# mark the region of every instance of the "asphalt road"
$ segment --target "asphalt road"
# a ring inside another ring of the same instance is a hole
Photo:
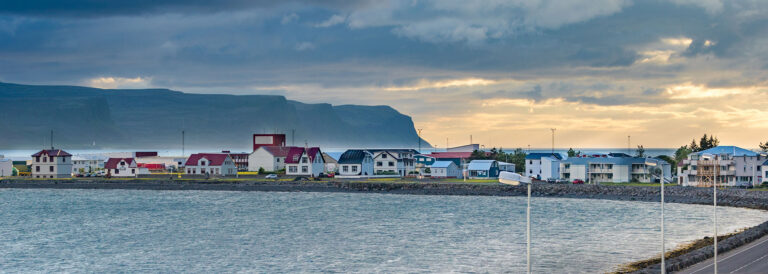
[[[717,267],[718,273],[768,273],[768,236],[765,236],[749,244],[722,254],[718,254],[718,265]],[[714,260],[711,258],[703,262],[697,264],[677,273],[694,274],[692,273],[701,274],[714,273]]]

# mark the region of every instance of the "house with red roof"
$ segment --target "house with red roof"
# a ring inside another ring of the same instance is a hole
[[[325,166],[325,162],[323,158],[322,153],[319,147],[301,148],[303,147],[290,147],[285,159],[286,175],[298,175],[319,177],[324,172]]]
[[[108,175],[112,177],[137,177],[144,174],[150,174],[149,170],[145,167],[140,167],[134,158],[109,158],[103,167],[106,169]]]
[[[248,157],[248,171],[257,171],[261,168],[269,172],[274,172],[285,169],[285,160],[289,152],[292,147],[280,146],[261,146],[253,151]]]
[[[31,176],[33,178],[70,178],[72,175],[72,155],[60,149],[50,149],[48,150],[42,150],[32,155]]]
[[[185,165],[185,174],[219,176],[233,176],[237,175],[237,167],[229,154],[223,153],[198,153],[190,155]]]

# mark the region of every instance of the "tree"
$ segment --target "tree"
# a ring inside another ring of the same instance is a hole
[[[637,148],[636,153],[636,157],[644,157],[645,155],[645,150],[643,146],[644,145],[638,145]]]
[[[693,152],[691,149],[686,146],[682,146],[676,150],[674,156],[674,158],[675,162],[679,162],[687,158],[689,154]]]
[[[580,151],[576,152],[573,148],[569,148],[568,152],[567,150],[567,155],[569,158],[573,157],[578,157],[576,156],[580,155]]]
[[[262,167],[261,166],[258,170],[258,174],[263,174],[265,173],[265,169]]]
[[[481,150],[474,150],[471,154],[469,160],[480,160],[487,159],[487,157],[485,152]]]
[[[509,157],[511,163],[515,164],[515,171],[518,172],[522,172],[525,170],[525,166],[526,162],[525,159],[526,155],[525,151],[521,148],[518,148],[514,150],[514,151]]]
[[[766,143],[762,143],[762,141],[759,145],[759,148],[764,152],[768,152],[768,140]]]
[[[688,147],[688,150],[689,148],[691,152],[696,152],[700,151],[700,149],[695,140],[694,138],[691,143]]]
[[[713,148],[719,146],[719,141],[714,135],[710,135],[708,142],[708,146],[709,144],[710,148]]]

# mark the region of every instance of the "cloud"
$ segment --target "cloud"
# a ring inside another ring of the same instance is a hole
[[[340,24],[345,22],[346,18],[340,15],[334,15],[322,22],[315,24],[315,27],[328,27]]]
[[[287,24],[298,20],[299,18],[299,16],[295,13],[289,13],[291,14],[284,15],[281,20],[281,24]]]
[[[96,77],[98,78],[87,79],[83,84],[90,87],[106,89],[138,89],[151,87],[151,78],[145,78],[139,77],[133,78],[111,77]]]
[[[294,48],[298,51],[304,51],[311,50],[315,49],[315,45],[309,42],[301,42],[297,44],[296,44]]]
[[[411,85],[399,86],[395,86],[385,87],[384,90],[389,91],[414,91],[426,89],[454,88],[459,87],[463,87],[484,86],[491,85],[497,83],[497,81],[493,80],[478,78],[465,78],[461,79],[454,79],[435,81],[431,81],[424,79],[422,79],[415,83]]]

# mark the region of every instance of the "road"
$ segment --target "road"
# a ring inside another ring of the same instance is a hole
[[[718,273],[768,273],[768,235],[744,246],[738,248],[722,254],[718,254]],[[714,273],[714,260],[711,258],[703,262],[697,264],[677,273],[690,274],[694,273],[699,274]]]

